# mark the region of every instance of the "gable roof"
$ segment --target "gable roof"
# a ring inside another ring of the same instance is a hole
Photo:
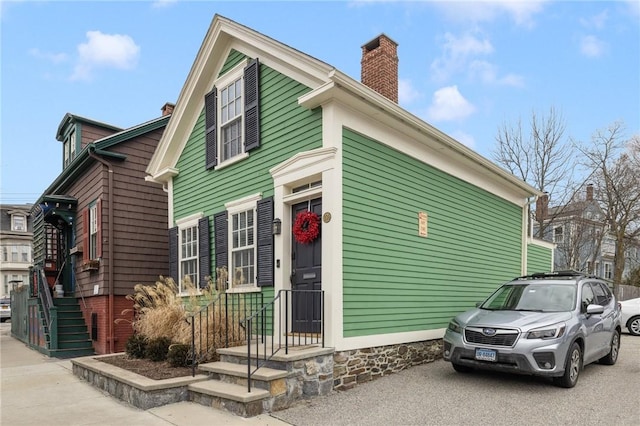
[[[435,150],[443,152],[481,174],[489,176],[501,185],[507,185],[525,197],[542,195],[542,193],[464,145],[405,110],[397,104],[331,66],[321,61],[231,20],[216,14],[207,33],[181,91],[171,118],[146,170],[150,180],[164,183],[179,172],[174,168],[204,107],[204,98],[213,85],[229,53],[233,49],[253,58],[259,57],[261,63],[306,85],[313,90],[299,98],[299,105],[310,109],[318,107],[328,100],[338,100],[405,134],[415,136],[416,140],[429,145]]]
[[[120,160],[126,159],[126,156],[122,154],[108,151],[109,148],[138,136],[160,128],[166,125],[170,115],[166,115],[140,124],[118,132],[95,141],[86,145],[71,162],[43,193],[36,202],[35,205],[41,203],[44,198],[50,195],[55,195],[64,190],[67,185],[83,173],[95,160],[91,155],[95,153],[115,159]],[[63,122],[71,115],[67,114],[63,120]]]

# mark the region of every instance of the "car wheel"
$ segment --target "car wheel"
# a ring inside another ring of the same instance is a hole
[[[640,316],[636,316],[631,318],[630,318],[626,325],[627,329],[628,329],[629,333],[635,336],[640,336]]]
[[[452,363],[452,365],[455,371],[461,373],[468,373],[472,371],[473,369],[473,368],[455,363]]]
[[[582,354],[581,349],[578,343],[574,342],[569,350],[567,358],[565,362],[565,370],[563,376],[554,378],[554,383],[559,386],[566,388],[571,388],[575,386],[578,380],[579,375],[582,368]]]
[[[600,364],[610,365],[614,365],[616,362],[618,357],[620,344],[620,334],[618,330],[614,330],[614,333],[611,339],[610,351],[607,355],[599,360]]]

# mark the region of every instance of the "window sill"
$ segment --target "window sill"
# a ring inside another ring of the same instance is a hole
[[[255,286],[251,285],[252,286],[241,286],[233,287],[227,290],[226,289],[226,293],[256,293],[261,291],[260,287]]]
[[[249,153],[243,153],[233,157],[230,159],[220,163],[215,166],[215,170],[219,170],[230,166],[249,157]]]
[[[100,265],[100,261],[98,260],[90,260],[80,265],[80,270],[84,272],[85,271],[95,271],[99,270]]]

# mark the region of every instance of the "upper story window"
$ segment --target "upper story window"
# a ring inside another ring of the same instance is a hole
[[[98,259],[98,207],[97,203],[90,206],[89,211],[89,253],[90,259]]]
[[[83,262],[85,263],[92,260],[100,260],[102,256],[102,201],[98,199],[90,204],[83,212]]]
[[[245,60],[216,80],[214,87],[205,97],[206,157],[206,169],[220,168],[234,163],[248,156],[250,150],[260,147],[259,108],[259,63],[256,59],[252,61]]]
[[[11,227],[12,231],[18,231],[23,232],[27,230],[26,227],[26,217],[23,215],[13,214],[11,218],[12,222],[11,223]]]
[[[561,226],[554,228],[554,240],[552,240],[556,243],[563,243],[564,241],[564,228]]]
[[[68,166],[75,157],[77,148],[76,143],[77,143],[76,138],[76,134],[75,129],[71,129],[71,130],[65,138],[63,144],[63,157],[64,161],[63,162],[64,167]]]

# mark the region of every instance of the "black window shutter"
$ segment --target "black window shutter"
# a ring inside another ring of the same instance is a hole
[[[216,125],[217,97],[217,89],[214,87],[205,97],[205,117],[206,147],[206,169],[212,169],[217,163],[217,129]]]
[[[259,60],[256,58],[247,65],[244,70],[244,90],[245,108],[244,112],[245,150],[247,152],[260,146],[259,98]]]
[[[198,237],[199,271],[199,288],[206,288],[208,285],[207,277],[211,277],[210,241],[209,217],[205,216],[198,221]]]
[[[214,230],[215,252],[215,263],[216,268],[227,267],[228,269],[228,227],[227,212],[225,211],[214,215]]]
[[[169,276],[173,279],[176,284],[179,284],[178,275],[178,227],[173,227],[168,230],[169,246]]]
[[[268,197],[257,202],[257,282],[258,286],[274,286],[274,239],[272,231],[272,227],[274,212],[274,206],[273,197]]]

